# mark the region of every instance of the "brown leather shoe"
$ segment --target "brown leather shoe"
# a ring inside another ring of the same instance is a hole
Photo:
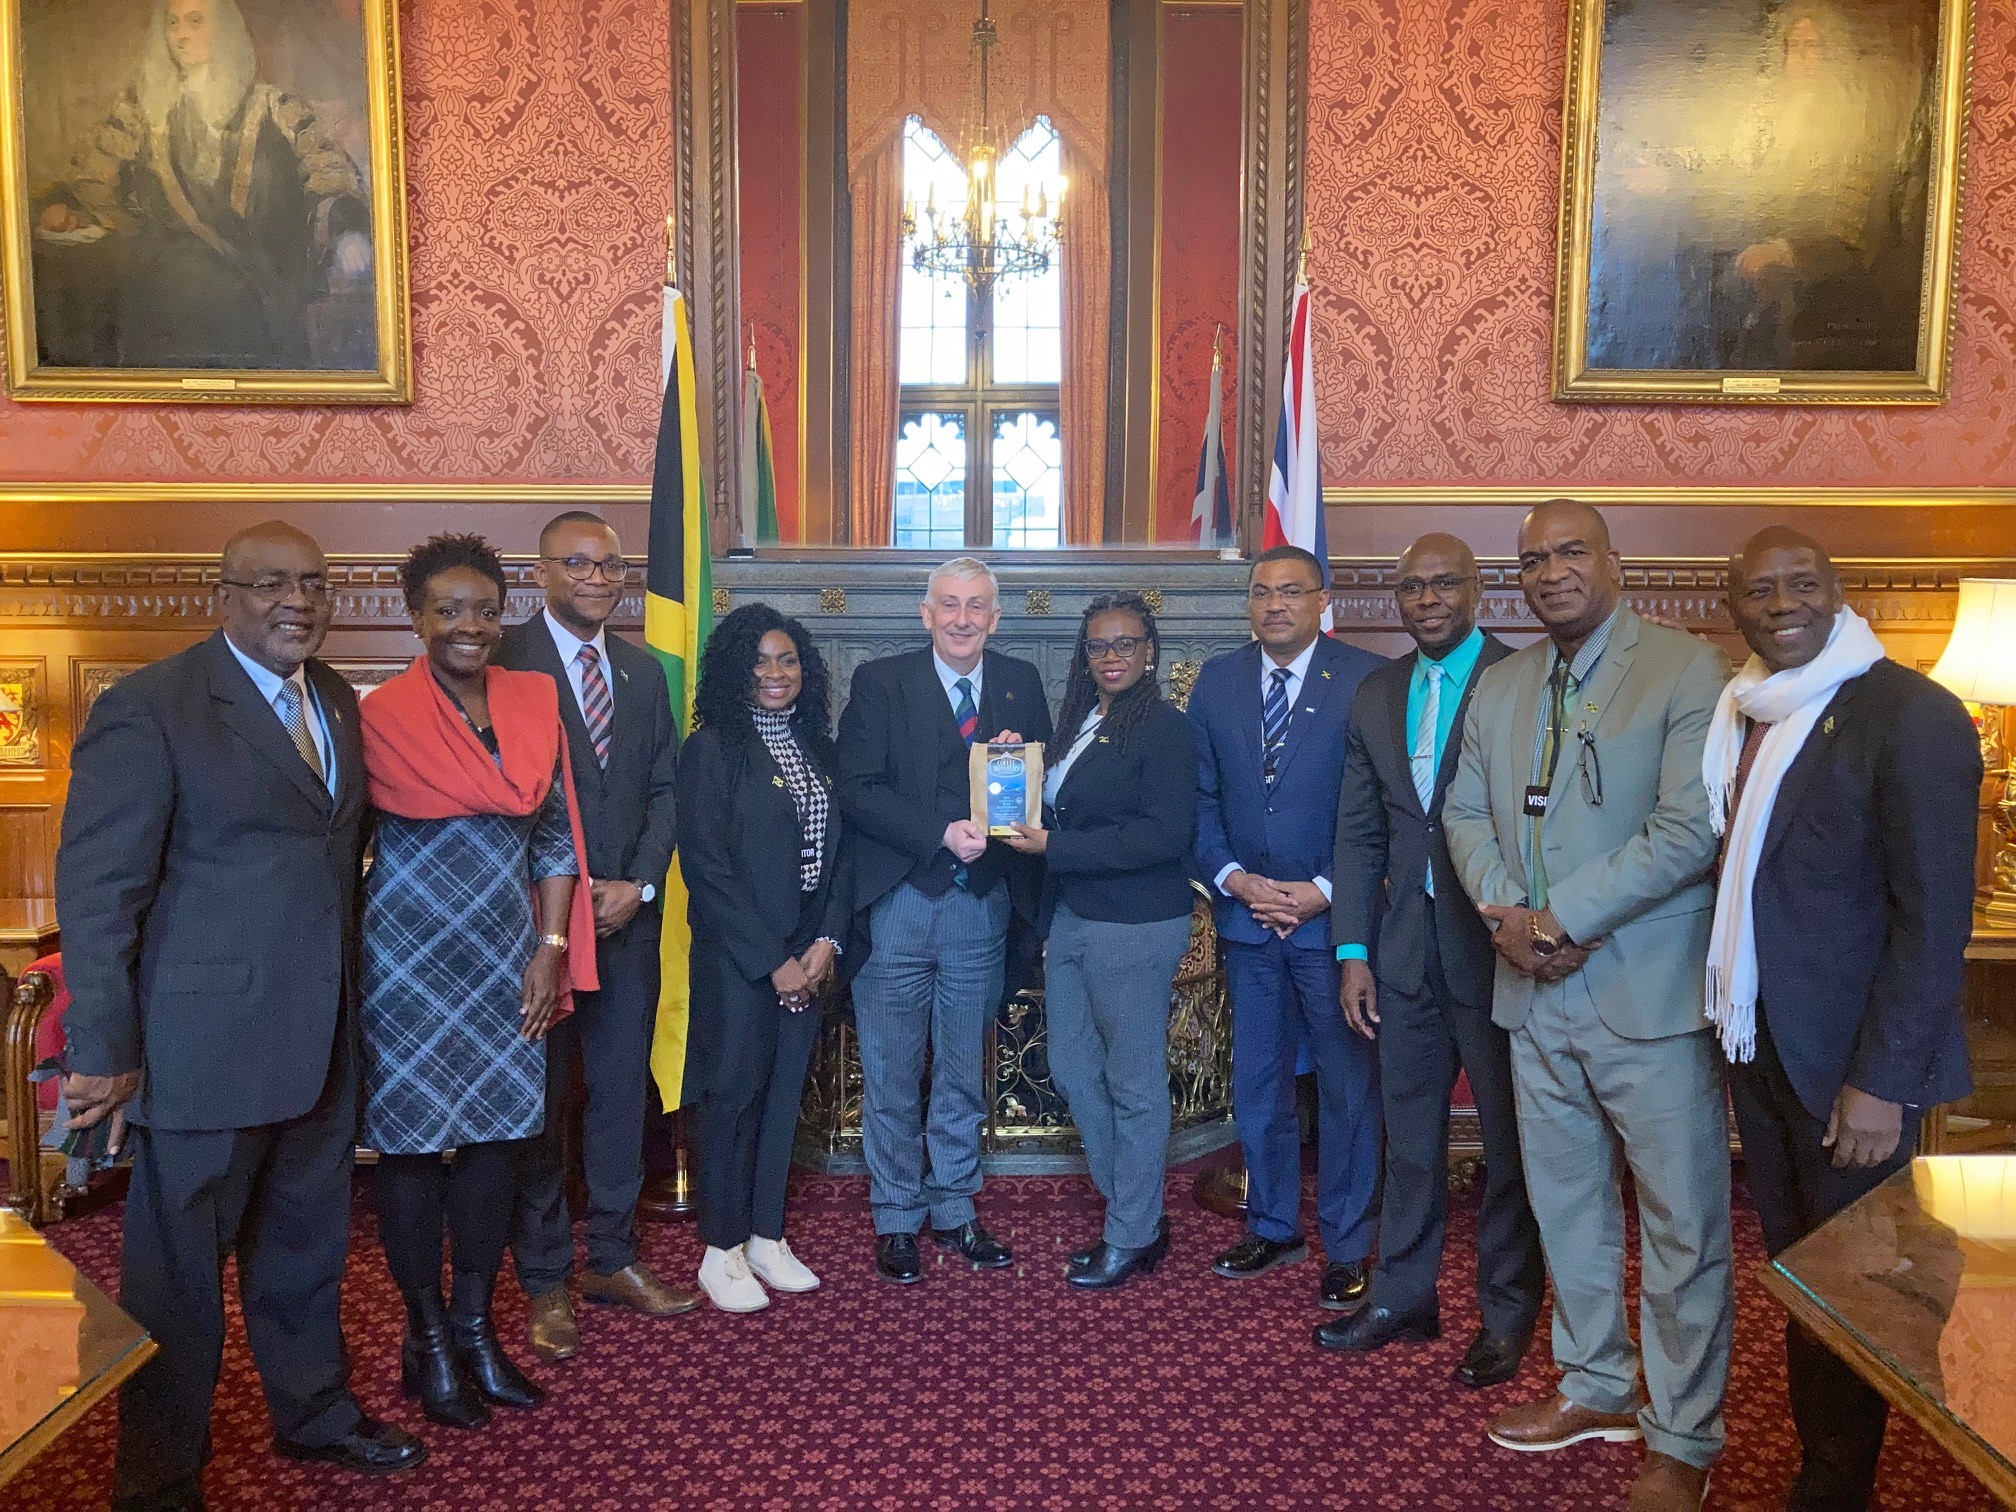
[[[1626,1506],[1626,1512],[1699,1512],[1707,1496],[1711,1472],[1704,1468],[1693,1466],[1657,1451],[1648,1451],[1645,1464],[1633,1485]]]
[[[1635,1412],[1605,1414],[1576,1403],[1557,1392],[1548,1397],[1531,1401],[1503,1412],[1491,1422],[1487,1430],[1490,1440],[1502,1447],[1523,1452],[1548,1452],[1587,1440],[1626,1442],[1642,1438]]]
[[[611,1275],[583,1274],[579,1287],[585,1299],[599,1304],[623,1306],[651,1316],[668,1316],[683,1313],[697,1307],[701,1299],[695,1291],[665,1285],[640,1261]]]
[[[534,1354],[547,1362],[555,1363],[572,1358],[580,1349],[580,1335],[568,1293],[564,1284],[530,1299],[528,1305],[528,1342]]]

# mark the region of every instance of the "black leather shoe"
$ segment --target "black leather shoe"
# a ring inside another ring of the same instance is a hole
[[[1327,1310],[1342,1312],[1356,1312],[1369,1300],[1371,1271],[1369,1259],[1355,1262],[1329,1262],[1325,1267],[1319,1295],[1320,1305]]]
[[[1004,1268],[1012,1264],[1012,1253],[1008,1246],[989,1234],[976,1218],[955,1229],[933,1229],[933,1238],[939,1245],[956,1251],[977,1268]]]
[[[877,1235],[875,1247],[875,1265],[877,1273],[885,1280],[899,1284],[911,1284],[921,1280],[922,1268],[916,1235],[911,1234],[893,1233]]]
[[[1433,1314],[1401,1315],[1379,1305],[1316,1326],[1312,1334],[1318,1347],[1335,1352],[1368,1353],[1399,1341],[1430,1342],[1440,1337],[1439,1319]]]
[[[1168,1249],[1166,1241],[1159,1239],[1148,1246],[1133,1248],[1114,1246],[1101,1241],[1086,1265],[1072,1270],[1067,1276],[1067,1285],[1086,1290],[1118,1288],[1135,1274],[1151,1275]]]
[[[1513,1335],[1496,1335],[1481,1327],[1454,1373],[1455,1378],[1475,1390],[1509,1381],[1516,1375],[1531,1340],[1531,1330]]]
[[[546,1393],[506,1357],[495,1331],[491,1308],[495,1276],[457,1270],[449,1310],[449,1332],[457,1358],[470,1379],[488,1402],[515,1408],[533,1408],[544,1402]]]
[[[1073,1252],[1067,1257],[1069,1270],[1081,1269],[1088,1265],[1103,1242],[1102,1238],[1096,1240]],[[1170,1231],[1167,1214],[1158,1219],[1157,1242],[1161,1244],[1165,1254],[1168,1246]]]
[[[370,1475],[383,1475],[407,1470],[421,1463],[428,1453],[425,1444],[417,1437],[393,1425],[363,1417],[347,1437],[327,1445],[307,1445],[276,1437],[272,1448],[279,1456],[296,1461],[328,1463],[342,1469]]]
[[[1308,1257],[1307,1243],[1300,1235],[1288,1241],[1274,1241],[1249,1233],[1214,1261],[1212,1269],[1215,1274],[1232,1279],[1250,1279],[1264,1274],[1279,1265],[1299,1263]]]
[[[490,1411],[461,1364],[450,1335],[445,1302],[437,1285],[404,1294],[408,1315],[407,1331],[402,1343],[402,1391],[406,1396],[419,1398],[427,1419],[444,1426],[473,1429],[490,1421]]]

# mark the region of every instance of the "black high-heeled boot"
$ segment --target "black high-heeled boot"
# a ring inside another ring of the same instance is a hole
[[[489,1421],[491,1413],[460,1363],[451,1339],[446,1305],[439,1285],[402,1293],[408,1311],[408,1328],[402,1344],[402,1390],[407,1397],[418,1397],[428,1420],[450,1427],[475,1428]]]
[[[523,1374],[504,1354],[494,1329],[491,1313],[495,1276],[457,1270],[454,1274],[453,1294],[449,1307],[448,1326],[457,1359],[484,1398],[493,1403],[518,1408],[536,1408],[545,1398],[545,1391]]]

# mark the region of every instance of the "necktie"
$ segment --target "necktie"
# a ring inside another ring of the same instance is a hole
[[[582,712],[599,767],[606,769],[610,752],[613,715],[613,702],[601,666],[601,654],[594,645],[583,645],[577,655],[582,675]]]
[[[1540,769],[1540,784],[1551,788],[1553,775],[1559,759],[1559,747],[1565,724],[1564,706],[1572,686],[1567,663],[1557,658],[1555,670],[1548,681],[1545,732]],[[1548,885],[1543,848],[1545,813],[1533,819],[1529,873],[1529,901],[1532,910],[1541,911],[1547,908]]]
[[[1717,858],[1718,871],[1726,854],[1728,836],[1732,831],[1752,769],[1764,739],[1772,727],[1770,723],[1753,720],[1750,724],[1740,751],[1728,817]]]
[[[1418,725],[1410,754],[1410,765],[1413,784],[1424,815],[1431,811],[1436,777],[1435,743],[1439,722],[1439,705],[1445,670],[1439,663],[1429,662],[1426,667],[1427,684]],[[1434,890],[1431,866],[1424,877],[1425,892],[1432,898]]]
[[[973,744],[977,734],[978,724],[977,708],[970,679],[961,676],[954,685],[960,696],[955,709],[955,719],[962,741],[969,747]]]
[[[326,782],[326,770],[306,720],[301,689],[295,682],[284,682],[278,694],[280,716],[297,750],[317,779]]]
[[[1263,774],[1270,786],[1275,779],[1277,758],[1284,741],[1290,713],[1287,691],[1290,674],[1289,668],[1273,668],[1263,708]]]

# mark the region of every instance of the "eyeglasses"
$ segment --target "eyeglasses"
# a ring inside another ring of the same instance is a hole
[[[1454,594],[1460,588],[1474,581],[1474,577],[1449,574],[1442,574],[1425,580],[1418,577],[1402,578],[1396,586],[1396,596],[1405,603],[1418,600],[1431,588],[1439,597],[1446,598]]]
[[[1255,583],[1249,590],[1249,600],[1255,604],[1263,604],[1278,598],[1287,607],[1298,606],[1306,597],[1323,590],[1293,583],[1276,586]]]
[[[220,585],[244,589],[260,600],[271,603],[283,602],[297,590],[310,602],[323,602],[331,596],[331,586],[327,576],[320,574],[271,573],[251,580],[219,579]]]
[[[1146,642],[1145,637],[1124,636],[1109,640],[1095,639],[1087,640],[1084,644],[1086,660],[1092,662],[1103,660],[1111,653],[1124,659],[1132,657]]]
[[[606,581],[621,583],[625,578],[630,564],[621,556],[599,559],[575,555],[563,558],[541,557],[540,562],[557,562],[571,581],[586,582],[600,572]]]
[[[1579,747],[1577,767],[1584,799],[1591,807],[1601,807],[1603,800],[1602,780],[1595,737],[1584,725],[1576,731]]]

